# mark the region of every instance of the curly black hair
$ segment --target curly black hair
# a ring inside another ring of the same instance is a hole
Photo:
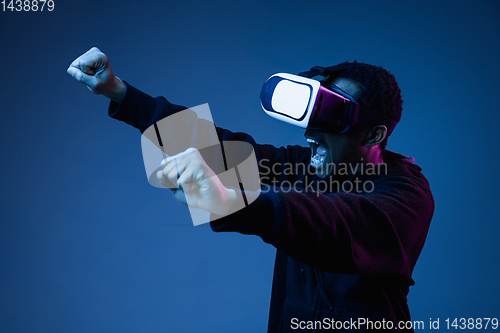
[[[339,65],[346,69],[333,73],[334,76],[349,79],[355,81],[360,85],[361,93],[355,97],[357,102],[366,107],[382,113],[399,122],[401,118],[403,102],[399,86],[394,75],[382,67],[354,61],[355,62],[345,62]],[[380,145],[381,150],[384,150],[387,144],[387,137]]]

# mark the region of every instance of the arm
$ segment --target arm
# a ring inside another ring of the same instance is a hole
[[[125,96],[121,103],[111,102],[109,106],[108,113],[112,118],[119,120],[139,129],[143,133],[156,122],[186,109],[186,107],[170,103],[165,97],[152,97],[139,90],[125,82],[127,88]],[[310,153],[310,149],[299,146],[290,146],[277,148],[271,145],[265,145],[257,144],[252,136],[245,133],[235,132],[218,127],[215,128],[220,141],[241,141],[246,142],[252,145],[255,151],[260,170],[262,175],[268,177],[269,182],[263,181],[269,184],[275,173],[283,175],[282,169],[294,161],[301,161],[305,164],[308,164]],[[165,135],[168,139],[175,132],[174,136],[181,135],[182,132],[187,133],[197,133],[199,136],[193,136],[192,140],[203,137],[200,133],[207,133],[209,126],[213,128],[214,124],[205,120],[197,118],[196,114],[192,111],[192,117],[185,117],[182,124],[178,121],[171,124],[165,121],[160,129],[163,138]],[[200,146],[193,142],[190,146]],[[183,150],[190,147],[188,144]],[[190,141],[184,139],[183,142]],[[290,178],[294,175],[288,175]]]
[[[215,231],[236,231],[241,233],[258,235],[265,241],[296,260],[328,272],[348,274],[400,274],[411,273],[423,245],[434,209],[434,204],[426,179],[407,175],[386,175],[384,180],[376,184],[374,191],[366,194],[336,193],[326,195],[315,192],[285,192],[278,188],[262,193],[257,200],[244,210],[210,224]]]
[[[186,109],[185,107],[173,104],[162,97],[153,98],[124,82],[114,75],[107,56],[94,46],[88,51],[73,61],[66,71],[77,80],[85,84],[94,94],[101,94],[111,99],[108,112],[111,117],[122,121],[144,132],[157,121]],[[217,132],[220,141],[244,141],[250,143],[254,148],[263,174],[271,179],[270,168],[275,165],[284,165],[290,161],[308,160],[309,149],[298,146],[276,148],[269,145],[257,145],[252,137],[243,133],[235,133],[217,127]],[[186,125],[186,130],[195,133],[202,131],[204,127],[211,125],[193,118],[193,121]],[[273,170],[280,172],[279,166]]]

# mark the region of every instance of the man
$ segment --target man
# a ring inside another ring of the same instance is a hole
[[[182,187],[176,193],[177,198],[223,217],[211,222],[213,231],[232,231],[257,235],[277,248],[268,332],[292,332],[303,330],[315,332],[334,330],[341,331],[412,331],[406,297],[413,282],[411,275],[425,240],[434,209],[434,203],[428,182],[411,159],[386,150],[387,137],[401,117],[402,104],[400,92],[393,75],[382,68],[354,62],[342,64],[329,70],[321,85],[345,97],[349,105],[361,105],[370,121],[340,128],[330,125],[308,126],[305,135],[311,147],[290,146],[278,148],[256,144],[249,135],[216,128],[220,141],[238,140],[250,143],[254,148],[258,160],[263,190],[256,194],[224,186],[197,151],[192,149],[166,159],[156,177],[164,184],[176,183]],[[95,47],[72,62],[67,72],[97,94],[102,94],[112,100],[109,109],[110,115],[144,131],[159,120],[185,109],[162,98],[152,98],[114,76],[106,56]],[[234,212],[234,206],[240,197],[253,195],[255,200],[244,209]],[[310,165],[315,172],[292,172],[288,169],[290,165]],[[302,184],[290,188],[290,184]]]

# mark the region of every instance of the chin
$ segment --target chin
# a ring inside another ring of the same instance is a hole
[[[332,166],[331,163],[327,163],[325,168],[325,166],[321,167],[323,168],[319,168],[315,169],[316,173],[316,174],[318,177],[323,179],[328,177],[329,176],[330,176],[332,170]]]

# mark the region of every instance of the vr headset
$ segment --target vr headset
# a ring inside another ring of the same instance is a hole
[[[326,67],[314,66],[310,71],[302,72],[298,75],[279,73],[271,76],[263,86],[260,96],[263,109],[269,115],[275,118],[303,128],[316,129],[341,133],[346,132],[354,124],[374,125],[385,125],[387,129],[387,137],[391,134],[398,122],[381,113],[359,105],[354,98],[335,85],[327,82],[314,80],[310,78],[319,75],[326,77],[332,73],[346,69],[347,65],[341,64],[336,66]]]

